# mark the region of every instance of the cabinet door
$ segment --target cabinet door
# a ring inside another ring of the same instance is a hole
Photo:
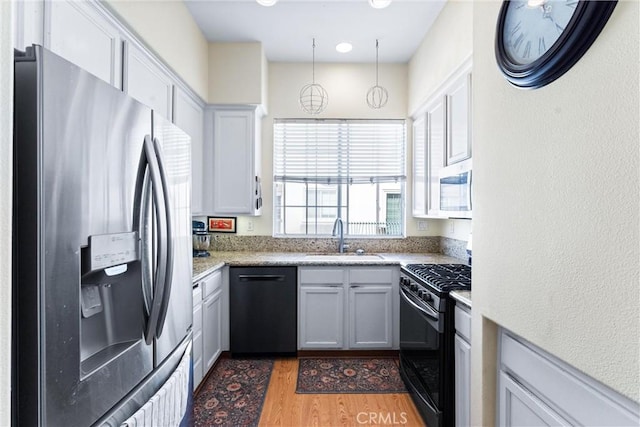
[[[172,107],[172,95],[173,87],[171,78],[164,72],[150,56],[131,43],[125,43],[125,58],[123,82],[123,87],[124,91],[137,100],[151,108],[156,112],[168,120],[172,119],[171,113]]]
[[[507,374],[503,371],[500,371],[499,380],[499,427],[508,427],[515,426],[519,427],[530,426],[567,426],[572,425],[514,380]]]
[[[413,217],[423,217],[427,215],[427,149],[426,126],[426,114],[413,121],[413,208]]]
[[[52,51],[77,65],[112,85],[118,88],[122,87],[121,73],[122,47],[121,35],[116,26],[87,1],[76,1],[60,0],[60,1],[45,1],[45,21],[44,46]]]
[[[14,11],[14,48],[24,51],[26,47],[35,44],[44,45],[44,2],[40,1],[13,1]]]
[[[222,350],[222,290],[220,289],[208,297],[203,301],[203,323],[202,328],[203,350],[203,372],[205,375],[214,364]]]
[[[329,286],[300,286],[299,291],[300,304],[299,315],[299,340],[298,345],[300,349],[342,349],[344,344],[344,291],[342,285],[333,285]]]
[[[427,108],[427,142],[428,170],[427,174],[428,180],[428,186],[427,190],[428,196],[428,215],[437,216],[440,214],[440,191],[439,184],[440,172],[444,165],[446,130],[446,98],[442,96],[435,99]]]
[[[372,348],[381,349],[392,348],[393,341],[392,336],[393,317],[392,312],[392,286],[349,285],[349,335],[350,339],[349,348]]]
[[[176,87],[174,94],[173,120],[175,124],[188,134],[191,138],[192,186],[192,214],[198,214],[203,212],[203,184],[204,180],[203,173],[203,110],[199,104],[180,88]]]
[[[201,302],[194,305],[193,312],[193,355],[194,377],[194,390],[195,390],[203,378],[204,374],[202,360],[203,362],[203,357],[202,322],[203,324],[202,317],[203,316],[202,309],[202,302]]]
[[[471,346],[456,333],[454,341],[455,377],[455,414],[456,426],[465,427],[470,426],[470,375],[471,353]]]
[[[471,117],[470,110],[470,90],[471,74],[467,73],[455,82],[449,90],[447,95],[448,123],[448,127],[447,148],[446,152],[448,165],[467,159],[471,156],[471,130],[470,121]]]
[[[213,193],[213,214],[222,215],[255,214],[254,206],[256,186],[255,163],[255,129],[254,124],[255,116],[252,110],[215,110],[213,114],[213,147],[213,185],[208,191]]]

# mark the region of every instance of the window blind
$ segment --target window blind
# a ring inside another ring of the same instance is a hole
[[[405,141],[406,133],[404,120],[276,120],[274,124],[274,182],[301,182],[331,184],[353,184],[360,183],[401,182],[406,180],[405,163]]]

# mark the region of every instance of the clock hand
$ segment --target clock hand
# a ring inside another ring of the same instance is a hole
[[[550,20],[554,25],[556,29],[560,34],[563,30],[564,32],[564,27],[562,27],[557,23],[552,14],[553,6],[550,4],[545,4],[541,6],[543,10],[543,19],[545,18]]]

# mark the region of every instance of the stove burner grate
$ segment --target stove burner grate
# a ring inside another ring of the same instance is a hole
[[[471,287],[471,268],[463,264],[409,264],[403,268],[412,274],[417,278],[423,281],[427,284],[441,291],[446,292],[453,290],[458,290],[463,289],[468,291]]]

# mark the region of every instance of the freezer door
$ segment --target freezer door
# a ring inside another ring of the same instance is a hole
[[[21,60],[16,62],[15,131],[15,223],[17,239],[14,253],[16,260],[14,283],[14,344],[17,378],[14,384],[18,402],[15,410],[18,425],[67,426],[92,425],[139,383],[153,370],[153,347],[144,341],[145,317],[138,232],[134,230],[134,197],[144,138],[151,133],[151,111],[119,91],[52,53],[38,47],[36,51],[37,61]]]
[[[192,323],[192,253],[191,222],[191,144],[189,136],[170,122],[154,112],[153,117],[153,140],[160,159],[168,191],[167,204],[170,213],[171,231],[170,241],[172,245],[171,264],[168,269],[170,279],[164,292],[164,302],[158,322],[156,344],[156,365],[160,364],[190,332]]]

